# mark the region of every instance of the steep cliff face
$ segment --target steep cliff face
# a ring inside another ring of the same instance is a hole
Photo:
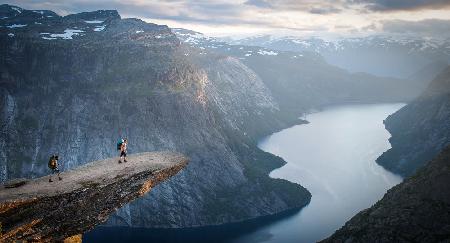
[[[255,71],[246,66],[242,61],[237,58],[213,52],[207,54],[198,52],[199,50],[195,48],[189,48],[187,51],[190,60],[205,71],[209,79],[204,86],[205,93],[213,106],[218,110],[226,123],[234,130],[244,131],[243,135],[248,139],[253,140],[272,131],[289,126],[291,124],[305,122],[297,118],[303,109],[298,108],[296,112],[291,113],[286,111],[285,107],[281,107],[273,93]],[[302,107],[299,103],[297,107]],[[262,117],[264,119],[254,119]]]
[[[423,168],[419,169],[417,173],[400,184],[389,190],[382,199],[372,207],[362,211],[355,216],[340,229],[329,238],[322,242],[446,242],[450,241],[450,193],[446,193],[450,191],[450,146],[444,149],[438,156],[431,161]]]
[[[73,235],[80,234],[92,228],[96,225],[106,220],[110,214],[120,207],[138,197],[142,196],[158,184],[176,174],[186,166],[188,159],[179,154],[168,152],[155,152],[130,155],[127,163],[118,164],[116,158],[93,162],[69,171],[61,173],[62,180],[49,183],[48,176],[28,181],[23,185],[13,188],[0,188],[0,220],[2,224],[0,239],[3,242],[26,241],[53,242],[62,240]]]
[[[389,141],[393,147],[384,153],[378,158],[377,162],[384,167],[396,173],[406,176],[413,174],[419,168],[436,155],[446,146],[450,144],[450,67],[448,67],[433,80],[426,91],[420,97],[390,116],[385,121],[385,125],[387,129],[392,135]]]
[[[278,107],[265,87],[239,62],[232,59],[216,60],[232,68],[222,70],[220,76],[213,76],[211,72],[195,63],[185,54],[187,49],[167,27],[151,24],[135,19],[123,19],[114,11],[98,11],[61,17],[53,13],[43,14],[2,4],[0,12],[6,16],[0,20],[0,101],[2,132],[0,136],[2,181],[18,177],[36,177],[48,173],[46,162],[50,153],[59,152],[66,169],[74,168],[89,161],[116,156],[115,143],[119,137],[128,137],[130,153],[159,150],[179,151],[191,158],[191,165],[177,177],[154,190],[151,197],[146,196],[126,206],[110,219],[109,224],[160,227],[177,227],[216,224],[271,214],[290,208],[303,206],[309,201],[310,195],[303,187],[286,181],[270,179],[267,174],[272,169],[280,166],[285,162],[258,149],[244,129],[254,123],[254,130],[267,129],[270,122],[281,126],[285,123],[272,118]]]

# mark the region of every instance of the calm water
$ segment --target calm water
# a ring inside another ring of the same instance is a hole
[[[374,105],[353,105],[334,107],[305,117],[310,123],[289,128],[265,138],[259,145],[261,149],[281,157],[289,163],[273,172],[269,176],[276,178],[281,178],[301,184],[312,193],[311,203],[301,211],[274,218],[267,218],[244,223],[220,226],[189,229],[169,229],[165,230],[149,229],[134,229],[119,227],[113,228],[99,227],[83,236],[84,242],[122,242],[126,241],[147,242],[188,242],[192,241],[233,242],[314,242],[330,235],[356,213],[370,206],[382,197],[389,188],[401,182],[401,178],[383,169],[375,163],[375,159],[390,147],[388,140],[390,135],[384,128],[382,121],[390,114],[401,108],[404,104],[378,104]]]

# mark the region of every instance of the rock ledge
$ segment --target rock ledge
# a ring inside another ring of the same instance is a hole
[[[0,241],[15,241],[19,240],[32,241],[58,241],[91,229],[96,225],[106,220],[110,214],[125,204],[144,194],[159,183],[173,176],[187,165],[188,159],[181,154],[170,152],[155,152],[151,153],[142,153],[129,156],[127,163],[118,164],[117,157],[93,162],[69,171],[61,173],[63,180],[59,182],[55,176],[53,182],[49,184],[47,176],[28,181],[25,185],[15,188],[6,188],[2,186],[0,190],[0,218],[1,228]]]

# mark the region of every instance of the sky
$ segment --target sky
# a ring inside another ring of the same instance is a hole
[[[362,36],[376,34],[407,35],[414,35],[432,38],[450,38],[450,0],[304,0],[164,0],[114,0],[110,1],[102,0],[18,0],[4,2],[27,9],[44,9],[51,10],[61,15],[103,9],[116,9],[123,18],[132,17],[139,18],[148,22],[167,25],[173,28],[184,28],[198,31],[211,36],[231,36],[240,37],[261,34],[304,36]]]

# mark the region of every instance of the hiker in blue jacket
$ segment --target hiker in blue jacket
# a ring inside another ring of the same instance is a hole
[[[127,138],[123,139],[121,143],[120,142],[120,146],[118,143],[118,148],[120,151],[119,163],[122,163],[122,159],[123,157],[123,162],[127,162],[126,158],[127,152],[127,139],[125,139]]]

